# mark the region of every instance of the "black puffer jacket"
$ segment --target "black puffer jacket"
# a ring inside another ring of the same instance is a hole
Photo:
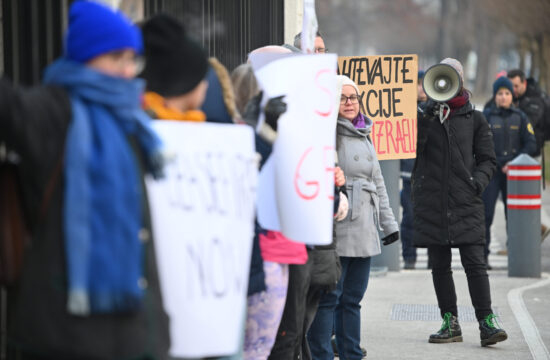
[[[414,246],[421,247],[440,245],[460,246],[466,244],[485,244],[484,208],[481,196],[496,168],[496,162],[491,132],[487,122],[482,113],[473,109],[469,102],[454,113],[441,125],[440,119],[418,112],[418,132],[417,157],[412,176],[412,194],[414,210]]]
[[[543,95],[539,89],[538,86],[534,80],[530,78],[531,79],[527,79],[527,87],[525,92],[520,98],[516,100],[516,105],[526,114],[534,129],[536,141],[536,149],[533,156],[539,156],[541,152],[541,149],[544,143],[544,131],[545,133],[544,124],[545,116],[549,116],[545,112],[547,111]]]

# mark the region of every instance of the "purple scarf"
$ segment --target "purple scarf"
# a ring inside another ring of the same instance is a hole
[[[359,114],[357,116],[352,122],[355,128],[359,129],[360,128],[365,128],[366,126],[365,118],[363,114],[360,111]]]

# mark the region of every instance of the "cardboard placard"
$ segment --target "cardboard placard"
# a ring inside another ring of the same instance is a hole
[[[338,74],[346,75],[358,85],[360,91],[361,101],[365,115],[373,121],[373,126],[371,136],[379,160],[415,158],[416,154],[417,89],[418,57],[414,54],[408,55],[353,56],[342,56],[338,58]]]

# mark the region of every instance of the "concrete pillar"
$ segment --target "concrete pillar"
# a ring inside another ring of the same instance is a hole
[[[400,160],[381,160],[380,164],[391,207],[397,222],[399,223],[400,197],[399,183],[400,175]],[[386,268],[390,271],[400,271],[400,251],[401,249],[400,240],[387,246],[381,244],[382,250],[381,254],[372,258],[372,266],[376,268]],[[384,234],[380,233],[380,238],[382,238]]]
[[[507,216],[508,258],[508,277],[541,277],[541,166],[536,160],[525,154],[521,154],[508,164],[507,185]]]
[[[293,45],[295,35],[302,31],[303,17],[303,0],[284,0],[284,40],[286,44]]]

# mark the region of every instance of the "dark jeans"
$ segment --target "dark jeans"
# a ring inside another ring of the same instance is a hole
[[[416,261],[417,254],[416,247],[413,246],[413,207],[411,199],[411,181],[403,178],[403,187],[400,195],[401,205],[403,209],[403,213],[400,228],[400,236],[402,244],[402,256],[405,261]]]
[[[331,338],[334,327],[340,360],[357,360],[362,359],[362,353],[360,347],[360,303],[367,288],[370,270],[371,258],[347,257],[340,257],[342,268],[342,274],[336,290],[324,294],[321,298],[316,316],[307,335],[307,339],[311,350],[313,360],[333,360],[334,356],[331,344]]]
[[[502,168],[498,167],[494,175],[483,193],[482,198],[484,203],[485,211],[486,242],[484,254],[486,258],[490,252],[489,248],[491,239],[491,232],[490,230],[494,217],[496,203],[498,199],[499,193],[501,193],[504,204],[505,212],[505,217],[507,214],[507,209],[506,205],[507,197],[507,179],[506,174],[502,172]]]
[[[305,265],[289,265],[289,281],[286,302],[274,345],[268,359],[273,360],[293,360],[301,358],[302,346],[305,342],[305,334],[311,320],[307,320],[308,315],[311,318],[317,307],[320,296],[318,289],[312,289],[310,285],[311,281],[311,273],[314,266],[311,255]],[[309,349],[306,348],[305,353],[309,353]]]
[[[488,278],[483,245],[465,245],[459,247],[462,264],[465,270],[472,304],[475,310],[475,315],[478,320],[482,320],[488,315],[492,313],[489,280]],[[432,276],[439,307],[442,317],[446,312],[450,312],[454,315],[458,317],[456,292],[452,275],[451,264],[452,256],[451,247],[447,246],[435,246],[427,248],[432,262]]]

